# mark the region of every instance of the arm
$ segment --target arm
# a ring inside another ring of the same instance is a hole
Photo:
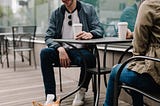
[[[139,11],[137,17],[135,29],[133,39],[134,37],[133,42],[133,54],[136,55],[145,55],[148,48],[150,42],[149,42],[151,34],[150,31],[153,25],[152,26],[153,22],[153,18],[151,17],[154,17],[152,12],[152,8],[150,8],[149,4],[148,6],[146,2],[142,2],[144,3],[140,6]]]
[[[59,56],[60,64],[61,66],[66,68],[71,65],[70,64],[71,61],[65,49],[63,48],[65,47],[58,47],[57,50],[59,52]]]
[[[99,38],[103,37],[104,33],[104,30],[101,23],[100,22],[96,12],[93,6],[92,5],[90,11],[91,11],[88,17],[89,19],[88,18],[89,23],[88,21],[89,25],[89,28],[90,32],[93,36],[93,38]]]
[[[57,18],[56,20],[56,11],[54,11],[54,13],[53,11],[49,21],[48,28],[45,34],[45,41],[47,46],[51,48],[55,48],[56,49],[61,46],[61,44],[57,42],[54,42],[53,39],[58,38],[60,38],[60,35],[61,34],[57,33],[58,28],[57,30],[56,22]]]
[[[95,10],[92,5],[87,4],[83,3],[82,4],[82,8],[79,13],[79,18],[80,16],[81,22],[82,22],[84,26],[83,25],[83,29],[84,27],[83,32],[79,33],[81,34],[77,36],[80,36],[76,39],[86,39],[99,38],[103,37],[104,33],[104,31],[101,23],[100,22]],[[85,36],[86,34],[86,38]]]
[[[54,48],[58,51],[59,55],[60,64],[61,66],[66,68],[66,67],[70,66],[70,60],[66,51],[64,48],[65,47],[62,47],[60,43],[56,42],[53,41],[53,39],[57,38],[61,38],[61,33],[57,33],[60,32],[56,30],[58,30],[56,25],[57,21],[55,20],[57,20],[56,15],[57,17],[57,11],[54,11],[51,16],[49,22],[49,26],[45,34],[45,41],[48,47],[50,48]],[[58,17],[61,18],[63,17]],[[60,26],[60,23],[59,24]]]
[[[133,31],[132,33],[130,29],[127,30],[126,39],[132,39],[133,37]]]

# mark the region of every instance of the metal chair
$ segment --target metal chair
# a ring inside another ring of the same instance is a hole
[[[11,32],[11,28],[9,27],[1,27],[0,30],[0,62],[2,65],[2,69],[4,65],[3,64],[3,59],[2,58],[4,54],[5,56],[5,51],[6,53],[5,48],[5,37],[6,35],[4,34],[9,33]]]
[[[60,65],[58,66],[59,70],[58,68],[59,74],[59,78],[60,86],[60,90],[62,93],[62,77],[61,70],[61,66]],[[106,67],[103,67],[102,70],[106,70],[107,68],[108,72],[107,70],[108,74],[110,69]],[[105,47],[104,59],[105,57],[106,59],[106,54],[107,44]],[[104,76],[105,79],[104,78],[105,83],[106,87],[107,86],[107,82],[105,80],[106,80],[106,76]],[[72,65],[69,67],[79,67],[76,65]],[[106,63],[105,58],[103,63],[103,64],[107,64]],[[96,69],[95,67],[93,70],[93,74]],[[94,88],[94,83],[92,83],[93,85],[93,90]],[[107,73],[105,71],[101,73]],[[92,50],[91,50],[92,52],[94,51]],[[89,70],[88,68],[87,72]],[[94,79],[94,78],[95,77],[91,78]],[[76,49],[74,46],[73,47]],[[95,91],[94,89],[93,91]],[[72,45],[71,44],[71,46],[72,46]],[[53,64],[53,66],[54,66],[54,65]],[[91,72],[92,72],[92,71],[91,70]]]
[[[8,51],[13,51],[14,57],[14,71],[16,71],[16,53],[20,55],[23,63],[25,58],[26,59],[29,61],[29,65],[31,65],[31,51],[33,54],[33,59],[35,67],[35,68],[37,67],[36,62],[35,56],[34,43],[36,30],[36,26],[12,26],[12,39],[9,40],[7,37],[6,49],[7,51],[6,55],[7,61],[7,66],[9,67]],[[24,55],[24,52],[28,52],[28,56]]]
[[[114,102],[114,106],[118,106],[118,88],[122,88],[129,93],[128,89],[129,90],[132,90],[137,92],[148,98],[149,98],[153,100],[160,103],[160,93],[147,92],[136,88],[128,85],[122,84],[117,83],[119,82],[120,75],[123,69],[129,62],[139,60],[143,60],[141,59],[145,60],[144,59],[153,61],[158,62],[160,62],[160,59],[159,58],[155,58],[144,56],[135,56],[133,57],[132,57],[128,59],[124,62],[123,63],[118,71],[115,79],[114,88],[114,100],[113,98]]]
[[[96,99],[97,90],[96,87],[97,89],[97,82],[96,84],[97,80],[97,75],[103,75],[104,79],[104,83],[107,88],[107,81],[106,74],[109,74],[111,72],[111,68],[110,68],[106,66],[106,62],[107,58],[106,59],[107,50],[107,46],[106,44],[104,48],[103,59],[103,68],[102,66],[98,72],[97,69],[98,71],[98,67],[94,68],[90,68],[85,71],[87,71],[93,74],[92,81],[92,87],[94,94],[94,103]],[[123,58],[129,51],[130,50],[134,47],[132,45],[128,47],[123,53],[120,57],[118,63],[122,63],[120,62],[124,59]],[[58,69],[59,67],[58,71],[59,71],[60,88],[61,93],[62,91],[62,79],[61,72],[61,68],[59,65]],[[93,54],[96,55],[97,55],[99,54],[95,52],[97,51],[98,53],[98,50],[94,50],[97,48],[93,48],[95,49],[92,49]],[[77,65],[71,65],[71,67],[77,67]],[[100,85],[98,85],[99,89],[100,87]],[[97,57],[99,56],[95,56]]]
[[[97,85],[97,77],[99,74],[100,76],[103,75],[104,79],[104,83],[106,88],[107,86],[107,81],[106,74],[110,74],[111,70],[112,69],[106,66],[106,62],[107,58],[106,59],[107,49],[107,45],[105,45],[103,56],[103,66],[98,69],[98,67],[94,68],[89,68],[87,71],[93,74],[93,76],[92,80],[93,82],[92,81],[94,95],[94,102],[96,102],[95,106],[98,106],[98,102],[98,101],[96,101],[97,91],[97,88],[100,90],[100,82],[98,82],[99,85]],[[124,57],[129,51],[130,50],[134,47],[132,45],[128,47],[123,53],[120,57],[118,61],[118,63],[122,63],[120,62],[122,61]],[[95,53],[95,55],[98,55],[98,53]],[[96,50],[97,52],[99,51],[97,50]],[[95,57],[100,57],[98,56],[97,56]],[[100,81],[100,79],[98,80]],[[98,100],[100,99],[97,99]]]
[[[104,79],[106,87],[107,85],[106,78],[105,74],[106,74],[110,72],[110,68],[108,68],[105,66],[106,62],[106,59],[103,60],[104,67],[102,68],[102,72],[100,72],[104,74]],[[61,70],[61,66],[58,66],[59,70],[58,69],[59,72],[59,76],[60,86],[60,90],[62,93],[62,79]],[[92,75],[93,74],[97,73],[97,68],[91,68],[93,69],[88,69],[87,71],[91,70]],[[104,54],[104,58],[106,58],[106,54],[107,46],[106,44]],[[72,65],[69,67],[79,67],[76,65]],[[93,85],[93,89],[95,88],[94,85],[94,83],[92,83]],[[92,79],[94,80],[96,78],[93,77]],[[96,91],[96,90],[92,90],[95,91]],[[54,66],[54,65],[53,64],[53,66]],[[106,70],[106,71],[105,72],[105,70]]]

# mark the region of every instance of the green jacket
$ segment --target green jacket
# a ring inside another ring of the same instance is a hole
[[[134,30],[134,28],[137,15],[138,11],[138,8],[136,4],[133,5],[124,9],[120,17],[120,22],[128,22],[128,27],[131,31],[132,33]]]

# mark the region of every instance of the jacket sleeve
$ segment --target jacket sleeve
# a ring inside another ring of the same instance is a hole
[[[48,26],[49,25],[47,30],[45,34],[45,42],[48,47],[57,49],[57,48],[61,46],[60,43],[56,42],[53,41],[54,38],[57,38],[56,29],[56,20],[55,22],[56,18],[55,20],[56,16],[56,11],[52,12],[52,14],[50,18],[49,22]]]
[[[95,10],[93,6],[90,6],[90,11],[88,11],[88,19],[89,23],[88,21],[89,25],[90,33],[92,33],[94,39],[95,38],[99,38],[103,37],[104,33],[104,30],[102,24],[100,22]]]

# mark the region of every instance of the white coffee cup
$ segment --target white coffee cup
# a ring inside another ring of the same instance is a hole
[[[121,39],[126,39],[126,36],[128,28],[128,23],[126,22],[118,22],[118,37]]]
[[[80,23],[75,23],[72,25],[74,37],[75,39],[75,35],[76,35],[82,31],[82,24]]]

